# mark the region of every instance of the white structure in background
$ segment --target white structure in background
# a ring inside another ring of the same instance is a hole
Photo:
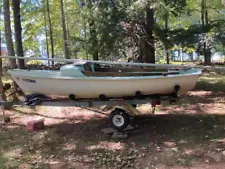
[[[7,49],[6,45],[2,44],[1,49],[1,54],[0,55],[5,56],[7,55]]]
[[[46,38],[44,35],[42,35],[39,37],[39,41],[38,41],[40,45],[39,49],[41,52],[41,56],[39,57],[44,58],[48,58],[47,54],[47,50],[45,45],[44,42]],[[48,65],[48,61],[46,60],[42,60],[41,62],[46,65]]]
[[[211,61],[214,62],[224,62],[225,60],[224,55],[220,52],[216,52],[212,54]]]
[[[197,61],[199,58],[199,56],[196,52],[188,53],[181,50],[175,50],[174,52],[173,50],[172,56],[172,60],[177,61]]]

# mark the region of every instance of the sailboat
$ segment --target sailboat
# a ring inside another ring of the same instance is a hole
[[[174,93],[175,87],[179,95],[183,95],[194,88],[199,77],[202,73],[201,69],[195,68],[163,68],[155,66],[148,67],[143,64],[120,65],[118,64],[114,65],[107,62],[97,62],[81,61],[71,64],[67,64],[61,67],[60,70],[30,70],[12,69],[7,71],[25,94],[42,94],[52,96],[69,97],[75,99],[100,98],[101,99],[112,98],[135,97],[154,95],[169,95]]]

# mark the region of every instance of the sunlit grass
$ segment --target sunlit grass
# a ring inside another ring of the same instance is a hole
[[[189,62],[175,61],[170,61],[170,64],[173,65],[194,65],[197,63],[193,62]],[[161,61],[157,61],[156,64],[166,64],[166,61],[164,60],[159,60]]]
[[[2,76],[2,80],[3,84],[7,83],[11,83],[12,82],[12,78],[9,76]]]
[[[211,73],[204,73],[199,79],[197,84],[196,87],[197,90],[214,91],[216,92],[223,91],[224,93],[225,89],[225,74]]]

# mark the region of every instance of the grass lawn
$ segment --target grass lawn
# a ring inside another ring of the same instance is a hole
[[[12,80],[10,76],[2,76],[2,79],[3,83],[8,83],[12,82]]]
[[[128,140],[114,140],[102,133],[101,129],[108,127],[108,122],[106,117],[91,110],[76,107],[72,108],[50,107],[38,107],[34,108],[24,107],[15,107],[13,110],[5,112],[12,117],[12,122],[7,124],[0,123],[0,169],[11,168],[31,169],[35,168],[46,169],[58,169],[81,168],[85,169],[100,168],[115,168],[166,169],[170,168],[181,169],[185,168],[198,169],[209,169],[214,168],[221,169],[225,168],[225,96],[225,75],[221,74],[212,73],[204,74],[199,80],[194,91],[183,97],[176,103],[172,105],[165,103],[158,107],[155,116],[148,115],[151,111],[147,105],[139,107],[143,111],[143,115],[132,120],[132,123],[136,125],[137,129],[130,131]],[[34,132],[28,131],[25,126],[26,121],[30,118],[36,116],[45,118],[46,127],[43,131]],[[9,81],[9,78],[4,78],[4,82]]]

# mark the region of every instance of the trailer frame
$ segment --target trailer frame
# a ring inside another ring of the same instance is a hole
[[[108,115],[110,123],[112,128],[116,129],[117,131],[121,131],[125,129],[130,123],[130,118],[131,116],[140,115],[141,113],[137,108],[136,110],[136,105],[147,104],[151,104],[152,110],[152,114],[155,114],[156,106],[161,104],[161,101],[168,101],[172,103],[178,100],[179,98],[177,95],[173,94],[169,95],[160,95],[148,96],[141,98],[118,98],[106,100],[93,99],[71,100],[67,98],[55,99],[45,99],[41,100],[35,99],[38,101],[31,106],[50,106],[71,107],[94,107],[103,106],[102,110],[100,111],[105,112],[111,112],[108,114],[109,113],[104,113],[104,115]],[[4,121],[7,121],[4,119],[9,118],[5,115],[4,108],[6,106],[27,106],[24,101],[15,102],[7,101],[0,100],[0,107],[1,105]],[[95,112],[98,113],[100,112]]]

